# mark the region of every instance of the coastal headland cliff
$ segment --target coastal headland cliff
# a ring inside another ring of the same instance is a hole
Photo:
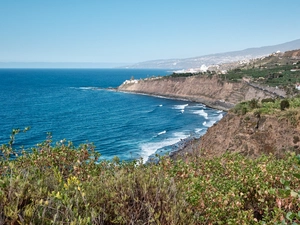
[[[175,74],[164,77],[157,77],[140,80],[132,80],[126,81],[117,89],[120,91],[130,92],[161,96],[173,98],[185,99],[191,101],[199,102],[213,108],[229,111],[222,119],[207,130],[206,134],[198,139],[189,140],[184,147],[184,148],[172,154],[173,157],[186,154],[186,153],[210,157],[221,155],[227,152],[234,152],[253,157],[271,153],[280,157],[287,151],[293,151],[300,154],[300,99],[297,95],[300,89],[300,60],[300,50],[295,50],[283,53],[274,53],[267,57],[260,58],[244,64],[240,64],[237,68],[230,70],[226,73],[219,71],[197,75]],[[280,109],[281,101],[288,101],[291,107],[284,109]],[[284,99],[288,96],[295,96],[294,98]],[[237,108],[242,110],[236,113]]]
[[[134,80],[126,81],[116,89],[119,91],[131,92],[159,96],[182,99],[202,103],[210,107],[227,111],[239,102],[254,99],[262,99],[270,97],[278,97],[274,90],[271,91],[252,85],[246,81],[234,82],[228,82],[220,79],[218,75],[194,75],[196,76],[184,77],[174,77],[170,76],[164,77],[150,78],[142,80]]]
[[[244,115],[238,115],[232,112],[227,113],[220,121],[208,129],[206,134],[201,137],[192,141],[183,149],[175,154],[184,155],[187,153],[210,157],[220,156],[226,152],[233,152],[252,157],[256,157],[262,154],[272,154],[280,157],[284,155],[286,151],[292,151],[298,154],[300,153],[300,127],[299,120],[300,110],[299,108],[276,113],[272,115],[263,115],[259,116],[254,113],[250,112]]]

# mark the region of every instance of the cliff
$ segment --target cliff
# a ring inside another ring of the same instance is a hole
[[[277,96],[271,91],[267,91],[252,85],[246,82],[237,82],[235,83],[223,81],[217,76],[197,75],[198,76],[182,77],[164,77],[141,80],[137,81],[138,80],[124,82],[117,90],[121,91],[138,93],[175,98],[184,99],[202,103],[210,107],[227,111],[228,110],[241,101],[250,100],[254,98],[259,99]]]
[[[206,134],[199,139],[194,140],[181,151],[175,154],[183,155],[187,152],[208,157],[211,157],[221,155],[226,152],[236,152],[248,156],[255,157],[263,154],[267,154],[271,153],[280,157],[287,151],[295,151],[298,155],[300,152],[300,124],[299,122],[300,108],[295,109],[290,109],[286,111],[280,111],[270,115],[264,115],[258,116],[254,113],[250,112],[244,115],[238,115],[232,112],[227,113],[219,122],[208,129]]]
[[[198,139],[190,141],[183,149],[171,155],[174,157],[188,153],[209,157],[221,155],[227,152],[236,152],[248,156],[255,157],[264,153],[267,154],[271,153],[280,157],[287,151],[294,151],[300,154],[300,100],[297,97],[296,100],[288,100],[294,105],[290,109],[280,110],[280,99],[265,105],[258,100],[256,108],[247,110],[243,113],[238,113],[234,111],[237,107],[229,111],[219,122],[208,129],[205,135]],[[166,77],[149,79],[145,80],[124,82],[117,90],[163,96],[167,97],[180,98],[203,103],[211,107],[226,110],[233,108],[237,103],[254,99],[259,100],[272,97],[279,97],[274,92],[277,90],[259,86],[243,81],[234,83],[222,81],[217,75],[213,76],[199,75],[200,76],[182,77]],[[270,111],[271,104],[273,108],[269,113],[259,113],[265,111]]]

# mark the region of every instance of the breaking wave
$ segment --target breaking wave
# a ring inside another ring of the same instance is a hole
[[[202,109],[200,110],[193,110],[192,113],[197,114],[204,117],[206,119],[208,119],[208,113],[207,113]]]
[[[156,153],[158,153],[159,150],[163,150],[163,148],[169,148],[173,146],[175,144],[188,137],[189,137],[189,135],[184,133],[185,132],[174,132],[170,137],[162,139],[163,140],[152,142],[154,141],[150,141],[145,143],[140,144],[141,151],[141,155],[143,159],[144,163],[145,161],[146,163],[150,156]]]

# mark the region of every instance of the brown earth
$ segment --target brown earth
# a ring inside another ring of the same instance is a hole
[[[288,51],[284,52],[283,57],[285,57],[293,59],[300,59],[300,50],[291,50],[293,51]]]
[[[277,113],[276,115],[265,115],[258,117],[251,113],[240,116],[230,112],[221,120],[219,122],[208,129],[206,134],[199,139],[194,140],[183,149],[174,155],[183,155],[187,153],[191,153],[208,157],[217,156],[225,153],[226,152],[235,152],[254,157],[263,154],[269,154],[271,153],[280,157],[287,151],[295,151],[298,155],[300,152],[300,125],[299,121],[300,109],[294,110],[296,109]]]
[[[183,99],[202,103],[210,107],[227,111],[239,102],[254,99],[252,98],[260,99],[277,96],[271,92],[265,91],[260,88],[255,87],[246,82],[241,82],[231,83],[220,80],[217,75],[211,76],[197,75],[199,76],[183,77],[166,77],[140,80],[136,83],[125,83],[118,87],[118,91],[133,92],[166,97]]]

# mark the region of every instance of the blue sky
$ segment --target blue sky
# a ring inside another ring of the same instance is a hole
[[[56,0],[0,0],[0,62],[86,62],[131,63],[159,59],[195,57],[208,54],[238,50],[247,48],[279,44],[300,38],[299,24],[300,20],[300,0],[294,0],[179,0]]]

